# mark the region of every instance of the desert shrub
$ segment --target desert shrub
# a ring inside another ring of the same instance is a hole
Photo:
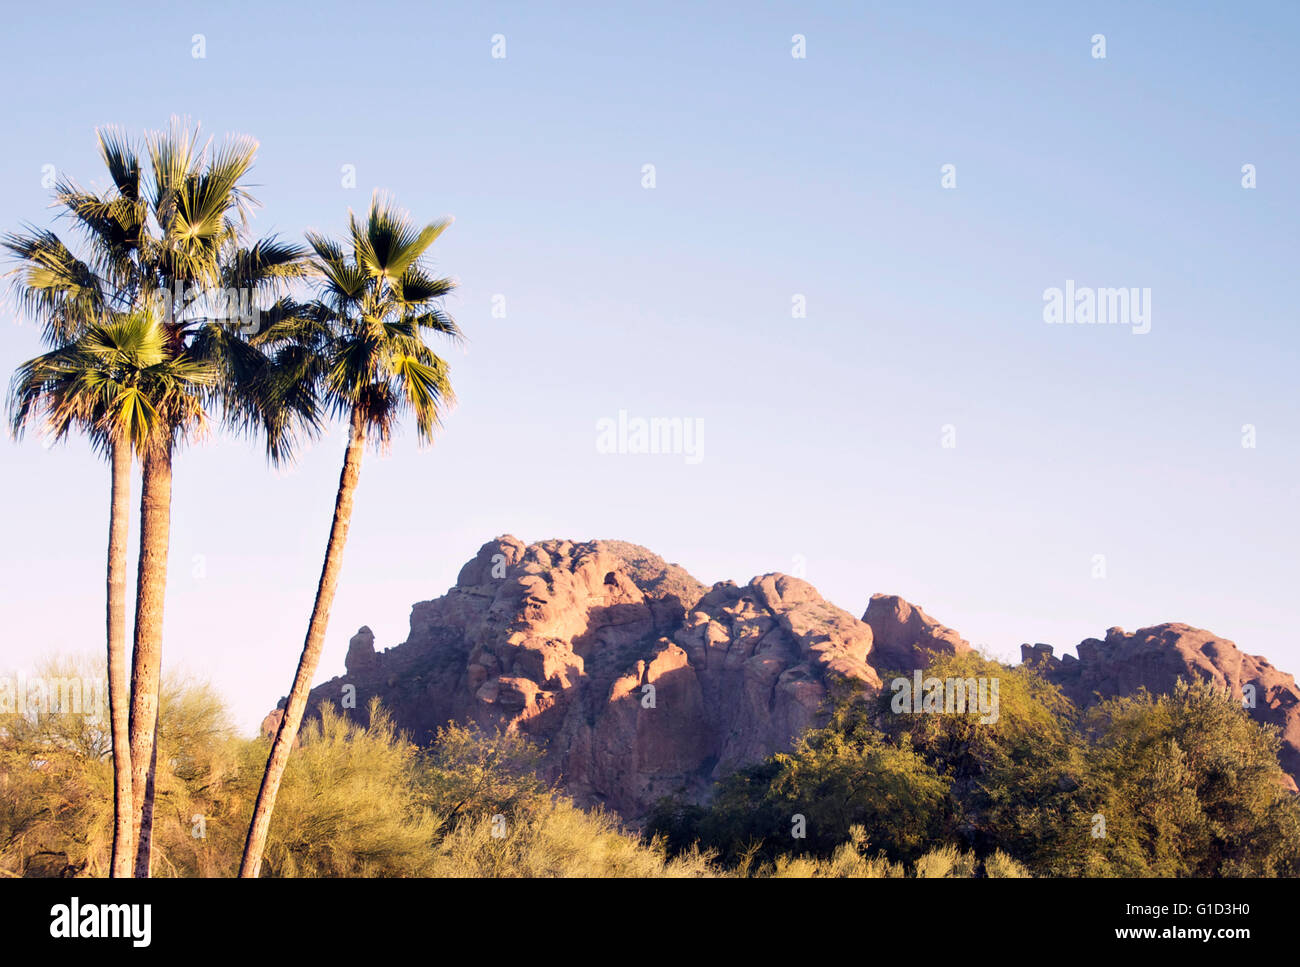
[[[984,875],[989,878],[1026,878],[1031,875],[1026,867],[1001,850],[996,850],[984,859]]]
[[[955,846],[950,844],[927,852],[916,863],[915,872],[916,878],[968,878],[973,876],[977,865],[974,855],[960,850]]]
[[[549,800],[549,789],[536,775],[542,753],[527,737],[517,732],[487,733],[477,726],[450,723],[437,731],[431,747],[418,755],[414,775],[419,801],[436,815],[439,830],[453,829],[463,816],[475,811],[497,814],[523,815]]]
[[[782,878],[901,878],[907,874],[903,864],[892,862],[882,854],[869,856],[865,828],[859,825],[850,827],[848,840],[835,848],[828,859],[806,854],[781,854],[771,863],[760,867],[754,875]]]
[[[791,753],[775,755],[754,766],[740,770],[721,782],[708,808],[672,800],[659,802],[647,823],[651,832],[663,836],[671,849],[682,849],[695,842],[717,851],[722,859],[735,867],[753,861],[773,862],[786,853],[807,853],[825,857],[850,840],[853,826],[865,827],[875,846],[893,861],[915,860],[948,823],[947,784],[906,742],[894,743],[870,723],[868,711],[860,702],[846,707],[828,727],[806,733]]]
[[[112,787],[107,701],[102,675],[91,660],[54,658],[41,664],[31,676],[5,675],[6,692],[0,712],[0,871],[9,876],[58,876],[101,874],[111,847]],[[53,707],[43,703],[37,692],[29,692],[27,681],[52,683],[79,682],[77,701],[100,694],[100,708],[84,705],[79,712],[61,712],[59,698],[52,695]],[[21,703],[17,694],[20,688],[25,692]]]
[[[1276,758],[1280,742],[1275,729],[1258,726],[1226,691],[1205,683],[1179,683],[1172,694],[1155,697],[1144,692],[1100,704],[1086,717],[1086,725],[1095,742],[1093,785],[1105,835],[1093,839],[1083,872],[1089,875],[1152,876],[1300,876],[1300,799],[1284,791],[1284,776]]]
[[[367,727],[356,725],[327,705],[319,717],[305,721],[300,747],[292,753],[277,800],[263,864],[266,876],[420,876],[430,872],[431,849],[436,826],[432,812],[419,801],[414,782],[418,750],[397,732],[390,717],[375,700],[370,706]],[[243,790],[238,826],[242,843],[268,747],[265,740],[245,746],[241,776]]]
[[[624,830],[614,818],[599,810],[585,812],[565,797],[557,796],[536,805],[525,814],[507,817],[480,812],[465,818],[437,844],[433,875],[468,877],[695,877],[714,874],[709,857],[690,849],[669,860],[661,843],[642,843],[638,837]]]

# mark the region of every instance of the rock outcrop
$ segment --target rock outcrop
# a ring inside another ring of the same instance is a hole
[[[1300,691],[1293,676],[1276,669],[1266,659],[1244,653],[1232,641],[1183,623],[1166,623],[1137,630],[1130,635],[1117,627],[1109,628],[1104,639],[1087,638],[1077,646],[1078,657],[1066,655],[1057,660],[1050,644],[1021,645],[1022,660],[1040,668],[1078,707],[1086,707],[1102,699],[1131,694],[1144,687],[1155,695],[1171,691],[1178,680],[1203,680],[1228,690],[1235,698],[1247,698],[1248,713],[1260,723],[1279,727],[1282,744],[1278,761],[1294,780],[1300,781]]]
[[[370,628],[361,628],[348,645],[345,674],[312,690],[309,712],[329,700],[362,720],[371,697],[378,697],[415,741],[426,742],[450,720],[525,732],[543,746],[545,778],[557,781],[582,805],[604,804],[635,822],[663,795],[682,794],[700,800],[726,773],[788,747],[799,734],[824,720],[828,696],[842,689],[877,695],[883,675],[926,667],[931,659],[971,650],[959,634],[897,596],[873,595],[862,620],[829,603],[803,579],[770,573],[742,585],[727,581],[708,587],[642,547],[618,541],[544,541],[530,545],[507,535],[484,544],[444,596],[414,605],[406,642],[377,653]],[[1280,727],[1285,744],[1281,762],[1291,776],[1300,776],[1300,694],[1293,679],[1225,640],[1185,625],[1165,624],[1126,635],[1119,628],[1079,644],[1079,657],[1055,658],[1049,645],[1022,646],[1024,660],[1037,666],[1080,706],[1145,687],[1152,692],[1170,691],[1179,678],[1208,678],[1240,695],[1246,685],[1256,689],[1255,718]],[[273,711],[263,726],[273,731],[281,714]]]
[[[944,626],[927,615],[921,609],[894,595],[874,594],[862,619],[872,628],[875,649],[873,661],[878,669],[908,672],[919,667],[926,667],[932,657],[945,657],[970,650],[970,644],[955,631]]]
[[[349,643],[345,676],[313,689],[311,708],[327,700],[342,705],[347,685],[355,687],[355,715],[362,716],[370,697],[378,696],[416,741],[426,741],[449,719],[526,732],[546,749],[546,771],[583,805],[602,803],[635,820],[661,796],[677,793],[698,796],[733,769],[788,747],[796,736],[819,721],[828,691],[838,683],[878,693],[880,681],[870,661],[872,627],[825,601],[808,582],[772,573],[742,585],[724,581],[710,588],[640,546],[615,541],[525,543],[507,535],[484,545],[445,596],[413,606],[407,642],[378,654],[365,627]]]

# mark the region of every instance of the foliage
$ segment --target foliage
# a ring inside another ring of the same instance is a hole
[[[1300,805],[1282,789],[1275,734],[1253,723],[1230,697],[1206,684],[1182,685],[1170,696],[1117,698],[1075,718],[1023,670],[1004,669],[998,729],[983,735],[943,716],[888,717],[874,702],[848,702],[792,749],[725,779],[709,805],[664,801],[640,836],[603,811],[584,811],[538,777],[539,749],[518,733],[488,733],[469,725],[447,725],[426,750],[409,744],[376,702],[363,728],[327,708],[307,725],[285,775],[264,861],[267,876],[520,876],[1023,877],[1032,875],[1149,876],[1293,876],[1300,873]],[[0,716],[0,875],[105,875],[111,846],[112,780],[106,717],[29,710]],[[231,876],[235,874],[268,743],[236,736],[220,698],[206,684],[172,677],[164,683],[160,716],[155,831],[157,876]],[[95,663],[61,661],[38,670],[46,680],[95,677]],[[793,814],[804,816],[806,839],[791,837]],[[1105,837],[1091,836],[1096,815],[1105,816]],[[952,668],[992,671],[992,666],[963,664]]]
[[[1145,692],[1105,702],[1090,712],[1085,724],[1097,737],[1095,785],[1100,803],[1098,813],[1105,816],[1107,850],[1090,858],[1085,873],[1130,876],[1300,876],[1300,814],[1296,797],[1277,792],[1284,778],[1276,757],[1280,742],[1275,730],[1261,728],[1248,718],[1231,695],[1206,683],[1179,683],[1173,694],[1154,697]]]
[[[742,872],[770,865],[777,875],[823,875],[830,869],[871,870],[851,875],[900,875],[892,864],[910,865],[917,876],[1300,876],[1300,798],[1285,790],[1276,730],[1257,725],[1230,695],[1206,683],[1180,684],[1172,694],[1156,698],[1144,694],[1102,703],[1083,716],[1031,667],[1008,668],[976,653],[935,659],[925,677],[999,679],[997,718],[970,711],[898,712],[887,689],[877,702],[851,698],[840,702],[824,728],[807,733],[792,753],[776,755],[723,779],[708,806],[669,799],[659,803],[648,821],[648,834],[663,836],[671,851],[690,848],[715,850],[726,867]],[[791,834],[795,817],[805,819],[802,839]],[[867,860],[868,838],[877,852]]]
[[[448,725],[429,750],[418,749],[397,732],[383,708],[372,702],[364,728],[328,708],[306,724],[282,785],[262,868],[265,876],[701,876],[712,871],[708,858],[692,851],[670,860],[662,844],[646,844],[606,813],[586,813],[535,776],[538,750],[519,734],[488,734],[472,727]],[[0,718],[0,876],[106,875],[111,844],[112,780],[106,721],[96,724],[82,715],[7,715]],[[236,737],[221,699],[205,684],[173,677],[164,682],[160,714],[155,827],[155,876],[234,876],[269,742]],[[69,671],[58,665],[40,675],[95,674],[88,660]]]
[[[893,860],[915,860],[946,825],[943,805],[948,786],[938,773],[905,742],[892,743],[871,724],[863,703],[855,703],[843,711],[830,726],[807,733],[790,754],[778,754],[761,763],[738,771],[720,783],[710,808],[668,801],[659,805],[649,823],[676,850],[696,839],[720,852],[724,860],[742,866],[757,860],[770,862],[794,848],[825,856],[848,839],[854,826],[872,830],[878,846]]]

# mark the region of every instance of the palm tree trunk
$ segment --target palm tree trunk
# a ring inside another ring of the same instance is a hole
[[[143,462],[140,549],[138,570],[130,723],[132,789],[141,791],[134,805],[135,876],[149,877],[151,856],[153,771],[156,760],[156,735],[161,662],[163,612],[167,568],[172,480],[172,457],[170,444],[148,449]]]
[[[107,655],[109,702],[114,774],[114,826],[110,877],[127,878],[133,875],[134,863],[132,769],[129,732],[129,704],[125,612],[125,592],[129,529],[129,509],[132,451],[128,441],[112,444],[111,459],[112,468],[107,576]]]
[[[158,747],[158,723],[156,717],[146,780],[141,798],[140,817],[140,828],[142,838],[137,846],[135,876],[140,877],[151,877],[151,864],[152,828],[154,811],[156,770]]]
[[[250,825],[239,873],[240,877],[255,879],[258,875],[277,793],[305,711],[312,680],[319,663],[330,613],[341,569],[343,552],[349,528],[355,490],[358,482],[365,439],[365,424],[360,412],[354,408],[351,416],[349,441],[340,477],[332,525],[313,609],[302,652],[286,707],[270,751]]]

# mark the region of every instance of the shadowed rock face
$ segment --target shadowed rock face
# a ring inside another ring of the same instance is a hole
[[[1187,624],[1166,623],[1137,630],[1130,635],[1117,627],[1109,629],[1104,640],[1086,638],[1077,648],[1078,656],[1055,658],[1050,644],[1021,645],[1022,661],[1038,666],[1078,707],[1087,707],[1102,699],[1131,694],[1143,687],[1155,694],[1171,692],[1178,679],[1207,681],[1241,698],[1249,686],[1254,688],[1254,707],[1248,711],[1256,721],[1279,727],[1282,743],[1278,761],[1294,780],[1300,780],[1300,691],[1293,677],[1274,668],[1266,659],[1241,652],[1233,642]]]
[[[559,781],[581,805],[604,804],[636,822],[660,796],[682,793],[700,800],[719,777],[789,746],[801,732],[824,721],[827,692],[845,687],[877,694],[882,674],[927,667],[931,656],[967,652],[971,646],[956,633],[897,596],[874,595],[862,621],[826,601],[805,581],[782,574],[766,574],[743,585],[723,581],[710,588],[642,547],[618,541],[546,541],[530,545],[508,535],[484,544],[445,596],[413,606],[407,642],[379,653],[366,627],[350,640],[345,674],[312,690],[309,711],[356,696],[350,714],[363,720],[368,701],[376,695],[417,742],[426,742],[450,720],[521,730],[545,747],[545,777]],[[1300,771],[1300,697],[1293,680],[1224,640],[1182,625],[1162,625],[1127,636],[1113,628],[1104,643],[1091,639],[1080,645],[1080,659],[1055,660],[1049,646],[1026,647],[1026,661],[1034,661],[1076,701],[1086,705],[1092,693],[1126,694],[1145,684],[1152,691],[1169,691],[1178,677],[1196,674],[1233,686],[1257,684],[1257,719],[1282,725],[1289,745],[1282,764],[1294,774]]]

